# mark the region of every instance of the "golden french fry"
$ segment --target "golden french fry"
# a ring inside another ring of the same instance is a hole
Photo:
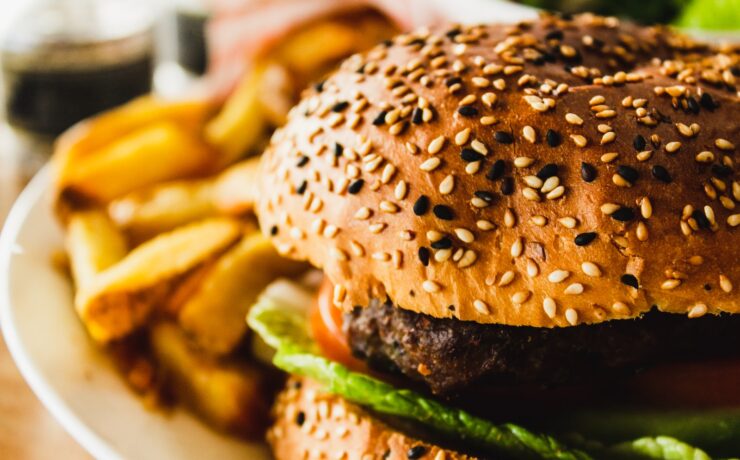
[[[108,207],[108,211],[111,218],[118,226],[131,235],[134,240],[142,241],[163,232],[171,230],[182,225],[213,216],[218,212],[212,198],[213,184],[211,180],[191,180],[156,184],[147,188],[132,192],[111,202]]]
[[[217,261],[198,289],[188,300],[179,312],[179,323],[190,335],[199,346],[213,354],[220,355],[230,352],[241,340],[247,329],[245,318],[249,308],[256,300],[265,287],[277,278],[294,276],[306,270],[306,264],[282,258],[273,247],[269,240],[259,233],[254,233],[245,237]]]
[[[91,154],[79,160],[69,171],[62,187],[62,193],[68,196],[80,196],[104,203],[130,192],[159,182],[181,178],[208,171],[215,160],[214,152],[185,129],[172,122],[165,121],[152,124],[134,131],[117,139]]]
[[[293,69],[304,74],[311,73],[328,62],[338,60],[354,52],[356,48],[357,34],[353,29],[352,25],[337,21],[323,21],[296,31],[269,53],[278,61],[284,63]]]
[[[257,144],[262,135],[265,126],[265,122],[260,102],[260,94],[264,72],[265,64],[258,62],[243,78],[233,93],[227,100],[218,114],[205,125],[205,136],[209,143],[218,148],[222,166],[232,163],[244,155]]]
[[[56,141],[52,161],[57,191],[63,190],[69,176],[76,168],[80,161],[120,138],[128,135],[141,128],[157,122],[170,121],[187,131],[195,134],[200,132],[205,121],[213,111],[212,103],[200,100],[178,101],[169,101],[150,96],[143,96],[121,106],[79,123],[62,134]]]
[[[145,323],[155,305],[165,305],[167,300],[190,274],[197,273],[198,268],[212,261],[230,248],[238,239],[241,233],[241,225],[233,220],[221,218],[207,220],[181,227],[174,231],[157,236],[136,248],[120,261],[96,276],[90,285],[78,291],[75,300],[75,307],[93,339],[103,342],[122,337],[130,333]]]
[[[253,210],[259,192],[258,188],[260,164],[260,157],[253,157],[236,164],[225,170],[216,178],[213,189],[212,198],[214,205],[220,212],[228,214],[244,214]]]
[[[164,371],[177,397],[213,425],[223,430],[234,432],[251,437],[260,435],[268,420],[269,398],[264,397],[269,386],[269,378],[259,369],[246,363],[234,364],[225,364],[219,363],[195,350],[187,342],[184,332],[172,323],[159,323],[152,328],[150,337],[153,350],[158,363]]]
[[[110,220],[104,212],[96,210],[73,213],[69,219],[65,241],[66,249],[69,255],[71,270],[77,289],[83,289],[90,285],[97,275],[123,258],[127,252],[127,245],[123,236]]]

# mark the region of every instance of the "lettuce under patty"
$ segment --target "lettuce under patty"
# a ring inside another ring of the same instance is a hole
[[[448,437],[466,442],[476,447],[517,459],[583,460],[613,458],[622,459],[706,460],[712,459],[702,450],[667,436],[643,438],[606,447],[599,443],[581,439],[577,444],[566,444],[549,435],[537,433],[513,424],[495,424],[458,409],[447,406],[408,389],[398,389],[389,384],[364,374],[351,371],[343,365],[323,357],[308,331],[305,312],[284,304],[281,300],[263,296],[249,312],[247,323],[270,346],[277,350],[272,361],[277,367],[289,373],[308,377],[324,385],[327,392],[338,395],[354,403],[379,413],[411,420]]]

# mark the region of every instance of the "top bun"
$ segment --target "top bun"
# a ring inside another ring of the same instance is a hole
[[[583,14],[572,19],[550,16],[514,25],[458,26],[403,35],[346,61],[338,71],[312,89],[292,111],[287,125],[275,134],[263,160],[263,191],[258,208],[261,224],[282,253],[320,266],[335,285],[335,303],[346,308],[367,305],[370,298],[390,299],[399,307],[438,317],[451,317],[483,323],[552,327],[636,317],[653,307],[694,317],[709,313],[740,313],[738,286],[740,282],[740,185],[735,157],[740,141],[740,104],[735,82],[740,66],[737,49],[711,49],[662,28],[642,28],[613,19]]]

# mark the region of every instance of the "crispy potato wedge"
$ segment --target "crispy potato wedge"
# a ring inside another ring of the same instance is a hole
[[[164,304],[189,274],[197,273],[197,269],[212,261],[230,248],[240,238],[241,226],[237,221],[222,218],[208,220],[181,227],[169,233],[161,234],[136,248],[120,261],[98,275],[90,285],[78,291],[75,300],[75,306],[90,334],[96,341],[105,342],[125,336],[144,324],[155,306]]]
[[[62,191],[70,175],[76,168],[79,162],[118,139],[126,136],[139,129],[158,122],[169,121],[192,133],[199,133],[206,120],[214,111],[213,103],[199,100],[177,101],[169,101],[150,96],[143,96],[121,106],[79,123],[68,130],[59,137],[55,144],[52,162],[57,190]]]
[[[214,186],[211,180],[204,179],[163,183],[132,192],[112,201],[108,207],[108,213],[113,221],[136,241],[142,241],[161,233],[172,230],[182,225],[217,215],[217,210],[212,197]]]
[[[88,287],[99,273],[123,259],[128,251],[126,242],[123,236],[102,210],[80,212],[72,214],[68,222],[65,244],[69,256],[71,272],[78,290]]]
[[[174,324],[162,322],[154,326],[151,331],[151,342],[156,359],[179,400],[183,402],[217,428],[250,437],[260,436],[267,424],[270,401],[269,380],[259,369],[246,363],[232,364],[221,364],[194,349],[188,342],[183,331]]]
[[[236,164],[225,170],[217,177],[213,188],[212,199],[215,207],[222,213],[236,215],[252,212],[259,193],[258,187],[260,166],[260,157],[253,157]]]
[[[306,270],[307,264],[281,258],[268,239],[261,234],[256,232],[245,237],[217,261],[197,291],[192,295],[181,309],[178,317],[180,324],[200,347],[215,355],[227,354],[239,343],[247,329],[245,318],[249,308],[255,301],[264,288],[277,278],[295,276]]]
[[[260,95],[266,64],[257,62],[245,75],[232,94],[226,101],[220,112],[205,125],[205,137],[209,143],[218,148],[220,152],[222,166],[230,164],[242,157],[258,143],[265,127],[265,121],[260,101]]]
[[[106,203],[129,192],[160,182],[177,179],[211,171],[216,158],[214,151],[191,133],[175,123],[168,121],[160,121],[121,136],[77,162],[74,167],[69,169],[61,187],[63,196],[83,197],[95,202]]]

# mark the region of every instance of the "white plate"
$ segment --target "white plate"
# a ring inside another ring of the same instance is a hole
[[[67,278],[52,267],[52,254],[63,248],[62,232],[53,215],[49,198],[50,173],[46,168],[34,178],[13,207],[0,238],[0,321],[8,347],[22,374],[40,400],[73,437],[94,457],[104,459],[201,459],[206,458],[229,459],[270,459],[266,446],[260,443],[246,443],[215,432],[181,409],[166,413],[148,410],[126,385],[109,360],[88,338],[73,309],[71,286]]]

